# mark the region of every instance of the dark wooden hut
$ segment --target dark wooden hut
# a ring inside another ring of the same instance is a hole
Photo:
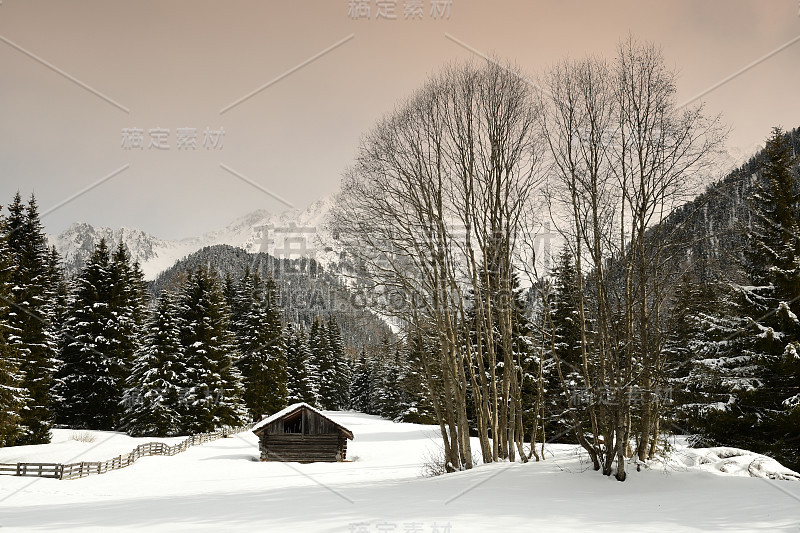
[[[305,403],[296,403],[258,422],[251,430],[259,437],[259,445],[262,461],[311,462],[334,462],[346,460],[347,440],[355,438],[352,432],[324,415],[316,409]]]

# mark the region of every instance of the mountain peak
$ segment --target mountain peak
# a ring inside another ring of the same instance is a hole
[[[199,236],[173,241],[165,240],[147,233],[137,228],[122,227],[115,229],[100,226],[96,227],[84,222],[75,222],[58,236],[48,236],[49,243],[57,249],[62,256],[67,274],[74,275],[80,270],[101,238],[105,238],[110,247],[125,243],[133,259],[139,262],[146,278],[151,280],[182,258],[207,246],[225,244],[243,249],[249,252],[265,252],[280,257],[304,257],[316,256],[323,223],[333,201],[330,197],[316,201],[303,211],[292,209],[277,214],[265,209],[258,209],[239,217],[223,228],[211,231]]]

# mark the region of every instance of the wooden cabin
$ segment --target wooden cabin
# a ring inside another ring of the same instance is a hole
[[[355,439],[352,432],[329,418],[316,409],[305,403],[296,403],[258,422],[251,430],[259,437],[259,445],[262,461],[309,462],[337,462],[346,460],[347,440]]]

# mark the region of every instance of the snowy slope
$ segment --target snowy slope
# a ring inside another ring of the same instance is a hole
[[[131,452],[136,446],[145,442],[163,442],[170,445],[178,444],[183,441],[185,437],[157,438],[140,439],[131,437],[123,433],[107,431],[94,431],[59,429],[53,429],[51,443],[47,445],[31,445],[0,448],[0,463],[34,462],[67,463],[86,461],[103,461],[113,457]]]
[[[800,483],[749,477],[738,470],[730,474],[706,462],[704,468],[689,463],[688,456],[712,458],[706,451],[677,449],[684,462],[631,473],[623,484],[588,469],[586,459],[571,445],[550,446],[546,461],[538,463],[485,465],[469,471],[432,478],[419,477],[425,456],[438,447],[437,427],[394,423],[358,413],[325,412],[330,417],[353,431],[356,439],[348,444],[349,463],[259,463],[256,437],[248,433],[194,447],[174,457],[148,457],[123,470],[73,481],[0,476],[0,523],[4,531],[174,531],[376,532],[383,531],[430,533],[568,531],[616,532],[713,531],[797,531],[800,527]],[[0,458],[10,451],[0,449]]]
[[[331,240],[323,230],[324,221],[333,200],[327,198],[314,203],[304,210],[291,210],[276,214],[261,209],[247,214],[225,227],[200,236],[174,241],[165,240],[137,229],[97,227],[84,223],[76,222],[58,236],[48,236],[50,245],[55,246],[62,256],[68,275],[76,274],[89,257],[98,241],[103,237],[115,248],[121,241],[125,243],[134,259],[139,261],[146,278],[151,280],[179,260],[204,247],[220,244],[225,244],[243,248],[249,252],[264,252],[283,257],[315,257],[325,264],[325,248]]]

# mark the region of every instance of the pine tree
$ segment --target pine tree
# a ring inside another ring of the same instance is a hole
[[[128,294],[128,304],[132,325],[132,329],[142,332],[149,317],[148,312],[151,300],[144,274],[138,261],[135,261],[130,265],[127,290]]]
[[[56,347],[56,358],[63,348],[63,333],[68,309],[69,285],[65,278],[61,257],[54,246],[49,250],[47,265],[47,277],[49,281],[46,302],[47,300],[46,313],[50,318],[50,325],[49,329]],[[58,361],[56,361],[56,368],[58,365]]]
[[[130,373],[136,352],[140,345],[139,339],[143,332],[145,322],[147,318],[147,297],[146,286],[138,263],[131,263],[131,258],[124,244],[120,241],[119,245],[112,255],[110,266],[110,279],[112,290],[110,306],[114,311],[116,320],[113,327],[109,324],[109,336],[114,346],[113,356],[117,362],[115,366],[118,373],[114,376],[121,383],[125,383]]]
[[[402,374],[399,351],[392,355],[384,346],[374,364],[373,402],[376,414],[388,419],[393,420],[397,418],[404,412],[405,408],[400,388],[400,382]]]
[[[571,365],[578,365],[580,358],[580,347],[581,339],[578,312],[575,293],[578,287],[577,272],[570,253],[566,248],[559,255],[558,263],[554,269],[553,276],[554,283],[553,288],[554,292],[551,304],[552,319],[555,327],[555,348],[562,359]]]
[[[572,408],[586,400],[586,385],[581,370],[581,337],[577,302],[578,274],[569,249],[563,248],[551,275],[553,282],[550,298],[550,318],[552,326],[552,346],[545,346],[545,353],[549,355],[544,363],[543,372],[547,418],[548,434],[559,441],[570,440],[572,436],[571,429],[574,423],[569,413]],[[567,384],[566,393],[558,371],[558,365]]]
[[[310,361],[310,356],[305,333],[303,329],[289,324],[285,331],[286,339],[287,379],[287,403],[291,404],[300,402],[304,402],[315,406],[317,402],[314,392],[314,388],[309,367]]]
[[[528,315],[526,291],[521,288],[518,275],[514,273],[511,277],[511,295],[510,299],[512,327],[512,340],[511,344],[512,354],[512,360],[516,362],[519,386],[520,406],[522,410],[522,427],[518,429],[524,432],[526,428],[532,428],[537,421],[536,414],[537,396],[540,384],[539,367],[540,352],[535,351],[531,341],[531,336],[533,332],[533,324]],[[500,345],[498,352],[502,354],[504,350]],[[533,406],[533,409],[526,409],[527,406]]]
[[[234,280],[229,271],[225,275],[223,283],[223,292],[226,303],[230,310],[230,319],[232,331],[235,335],[238,334],[237,328],[241,321],[243,312],[241,299]],[[248,278],[250,275],[249,267],[247,267],[243,278]]]
[[[406,422],[424,424],[432,424],[437,423],[433,407],[430,389],[426,383],[425,372],[422,362],[423,352],[427,348],[419,345],[419,339],[413,337],[406,347],[406,372],[400,383],[400,387],[406,399],[405,404],[405,409],[400,418]]]
[[[119,315],[123,310],[117,307],[119,288],[114,282],[113,268],[105,240],[101,239],[76,281],[65,329],[65,338],[61,358],[62,363],[55,388],[60,400],[58,404],[57,419],[59,423],[73,427],[106,430],[114,430],[119,426],[123,393],[125,385],[127,360],[120,359],[119,333],[120,329]]]
[[[342,339],[341,332],[338,322],[335,316],[331,315],[328,319],[326,327],[331,361],[334,372],[333,379],[333,399],[332,403],[335,409],[346,409],[349,404],[350,383],[352,378],[352,369],[346,356]]]
[[[127,382],[127,387],[123,399],[125,410],[123,425],[131,436],[151,436],[164,437],[178,434],[181,427],[182,401],[183,391],[181,386],[185,372],[184,361],[184,351],[180,341],[180,332],[177,307],[174,297],[165,290],[159,297],[157,306],[148,322],[142,345],[136,352],[133,368]]]
[[[367,359],[366,352],[362,350],[355,366],[350,392],[350,407],[355,410],[368,414],[373,414],[373,386],[374,388],[372,365]]]
[[[277,290],[274,282],[271,278],[264,282],[256,275],[252,274],[247,270],[237,289],[236,304],[240,314],[236,328],[238,349],[241,354],[238,365],[241,372],[244,389],[243,399],[253,421],[259,420],[262,415],[275,413],[287,405],[287,373],[286,352],[283,336],[280,313],[277,307]]]
[[[230,332],[230,313],[217,277],[203,267],[199,267],[188,276],[180,301],[180,315],[181,343],[185,354],[184,399],[184,411],[182,415],[182,431],[186,433],[208,432],[222,426],[237,426],[244,420],[246,413],[241,397],[242,391],[240,374],[234,365],[236,358],[235,340]]]
[[[336,409],[337,388],[336,375],[336,365],[330,345],[330,339],[325,321],[320,317],[313,322],[310,332],[309,343],[311,355],[312,367],[315,373],[315,381],[317,385],[315,392],[318,399],[318,406],[323,409]]]
[[[750,205],[752,217],[746,240],[744,275],[748,281],[743,284],[731,284],[726,312],[716,314],[710,321],[721,330],[721,338],[707,344],[720,356],[702,358],[708,371],[703,375],[728,397],[705,415],[701,422],[701,435],[706,441],[730,444],[771,455],[791,468],[800,469],[800,446],[797,429],[800,418],[800,357],[798,353],[800,334],[800,194],[795,167],[797,160],[786,135],[776,127],[766,144],[755,179]]]
[[[750,261],[752,279],[760,284],[770,284],[774,286],[773,299],[786,302],[790,312],[800,314],[800,302],[795,300],[788,303],[795,296],[800,295],[800,265],[797,259],[800,255],[800,187],[797,180],[795,167],[798,162],[788,138],[780,128],[775,128],[765,147],[761,167],[754,185],[755,193],[751,196],[752,226],[748,238],[749,247],[747,251]],[[782,310],[774,309],[780,314]]]
[[[7,245],[7,227],[5,217],[0,214],[0,415],[0,447],[15,445],[27,429],[23,424],[21,413],[31,401],[27,390],[23,385],[23,378],[19,370],[19,363],[20,351],[18,347],[9,343],[8,339],[14,333],[8,320],[8,316],[13,304],[11,289],[11,283],[14,268]]]
[[[697,258],[693,269],[683,273],[679,281],[674,294],[667,325],[667,341],[664,349],[666,362],[664,372],[667,377],[674,404],[668,406],[668,425],[681,433],[697,432],[698,428],[698,419],[704,416],[709,408],[720,400],[720,377],[724,366],[719,364],[725,338],[735,331],[736,321],[722,316],[717,317],[713,314],[719,309],[732,309],[731,304],[724,301],[724,286],[712,280],[703,259]],[[732,327],[725,327],[726,322]]]
[[[52,328],[48,302],[50,279],[48,275],[48,250],[45,235],[40,221],[35,197],[31,196],[26,208],[17,192],[11,207],[8,231],[9,252],[16,265],[12,277],[13,310],[8,315],[14,333],[8,340],[20,350],[20,370],[23,376],[23,385],[28,391],[31,402],[22,412],[23,423],[27,428],[25,435],[20,439],[19,444],[37,444],[49,442],[53,416],[51,391],[57,346],[56,333]]]

